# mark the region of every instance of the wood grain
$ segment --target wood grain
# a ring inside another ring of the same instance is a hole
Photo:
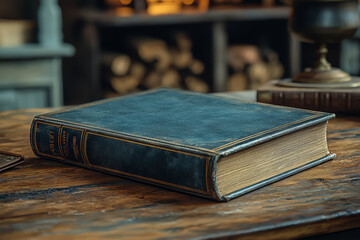
[[[30,148],[29,141],[29,126],[34,115],[48,111],[48,109],[33,109],[29,110],[0,112],[0,150],[21,154],[26,158],[24,164],[0,173],[0,239],[63,239],[67,238],[96,239],[213,239],[220,238],[233,239],[237,238],[248,239],[286,239],[303,237],[360,227],[360,119],[355,117],[339,117],[329,122],[328,141],[330,150],[338,155],[336,159],[226,203],[221,203],[105,174],[35,157]]]

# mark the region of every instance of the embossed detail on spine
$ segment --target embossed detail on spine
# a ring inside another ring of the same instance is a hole
[[[208,176],[209,172],[210,157],[206,155],[201,155],[190,153],[168,148],[107,135],[95,133],[78,127],[72,127],[60,124],[59,125],[39,120],[35,123],[34,142],[39,156],[51,159],[58,159],[67,162],[87,167],[146,182],[150,182],[162,186],[193,193],[203,196],[211,196],[212,193]],[[140,164],[135,172],[136,167],[135,163],[143,160],[140,156],[130,157],[123,156],[129,151],[142,152],[137,148],[148,148],[155,155],[145,161],[154,161],[154,165],[159,165],[159,171],[154,172],[150,169],[146,170]],[[166,175],[162,176],[164,170],[163,168],[168,166],[163,161],[168,161],[173,162],[169,165],[176,169],[176,174]],[[37,150],[37,142],[43,142],[45,141],[37,141],[44,137],[44,132],[52,145],[42,146]],[[98,151],[93,149],[100,146],[103,142],[107,142],[106,148],[113,146],[113,149],[107,149],[102,148],[103,151]],[[186,182],[179,176],[185,175]],[[89,142],[89,134],[93,140]],[[194,168],[198,169],[195,171],[189,171]],[[119,160],[124,158],[124,163]],[[101,137],[103,139],[93,139]],[[174,177],[177,173],[179,177]]]
[[[62,128],[61,137],[61,146],[64,159],[74,163],[79,163],[83,165],[86,165],[81,154],[79,153],[81,152],[83,147],[82,144],[82,139],[83,133],[85,130],[77,128],[67,126],[63,126]]]
[[[67,161],[72,163],[84,165],[85,163],[81,154],[82,148],[82,142],[83,134],[84,130],[80,129],[47,122],[39,120],[35,120],[37,121],[34,123],[32,143],[36,152],[39,156]],[[45,137],[47,140],[43,141]]]
[[[54,155],[55,153],[55,142],[54,131],[51,131],[50,129],[49,134],[49,146],[50,150]]]
[[[32,141],[36,154],[40,156],[53,158],[63,160],[60,147],[60,131],[61,125],[36,120],[36,121],[32,130]]]

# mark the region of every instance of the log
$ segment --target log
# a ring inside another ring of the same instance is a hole
[[[268,55],[269,62],[268,64],[269,78],[272,79],[279,79],[283,77],[284,72],[284,68],[282,64],[279,61],[277,53],[273,52]]]
[[[174,69],[170,69],[166,71],[161,78],[161,86],[173,88],[181,88],[181,78],[178,72]]]
[[[177,46],[180,51],[191,51],[192,47],[192,42],[188,35],[182,32],[180,32],[175,35],[175,41]]]
[[[158,39],[144,39],[146,40],[137,41],[133,41],[133,42],[135,46],[133,46],[137,49],[139,57],[146,62],[151,62],[157,59],[159,55],[159,52],[167,51],[167,45],[165,41]]]
[[[227,91],[242,91],[247,89],[247,79],[244,73],[235,73],[228,79],[227,86]]]
[[[183,51],[173,50],[171,53],[172,57],[172,61],[175,67],[176,67],[179,69],[184,69],[188,67],[192,61],[192,52],[190,51]]]
[[[161,51],[159,51],[156,60],[157,58],[157,64],[156,62],[155,67],[157,70],[164,71],[169,68],[171,64],[171,60],[172,58],[168,49],[164,49]]]
[[[228,49],[228,63],[232,68],[235,71],[243,71],[246,65],[262,61],[261,55],[259,50],[257,46],[251,45],[233,45],[235,46],[230,46]]]
[[[125,55],[118,55],[113,61],[111,66],[112,72],[116,75],[120,75],[118,76],[124,75],[128,72],[131,64],[131,60],[129,56]]]
[[[140,81],[143,79],[146,73],[146,67],[142,64],[138,62],[134,62],[131,66],[130,71],[130,75],[134,77]]]
[[[145,87],[150,89],[153,88],[160,87],[161,85],[161,74],[159,72],[155,71],[151,71],[145,78],[143,84]]]
[[[199,60],[193,59],[190,64],[189,67],[191,72],[196,75],[199,75],[203,73],[205,68],[203,62],[202,62]]]
[[[128,93],[133,90],[137,88],[141,81],[132,76],[125,76],[123,77],[113,77],[110,79],[110,83],[113,89],[118,93],[123,94]]]
[[[270,79],[270,75],[268,69],[268,65],[263,62],[256,62],[258,63],[254,63],[248,66],[247,71],[246,69],[248,80],[249,78],[249,88],[252,89],[256,89],[268,82]]]
[[[189,76],[185,78],[185,83],[187,87],[189,90],[198,92],[205,93],[209,92],[209,90],[210,90],[208,85],[204,80],[191,76]]]
[[[101,59],[102,63],[105,67],[110,68],[111,72],[115,75],[120,76],[126,75],[128,72],[130,68],[131,62],[131,60],[129,56],[124,54],[115,54],[109,53],[111,54],[103,54]]]
[[[169,68],[171,64],[171,56],[167,45],[165,41],[158,39],[147,39],[138,41],[134,40],[133,43],[134,46],[137,50],[138,54],[142,60],[149,63],[154,62],[156,62],[154,67],[158,70],[163,71]]]
[[[284,73],[284,69],[283,65],[279,62],[271,62],[269,63],[268,64],[269,79],[271,80],[274,79],[281,79],[283,77]]]

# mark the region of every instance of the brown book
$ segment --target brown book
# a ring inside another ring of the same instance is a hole
[[[275,80],[260,88],[257,92],[257,101],[259,102],[294,107],[327,112],[360,113],[360,88],[333,89],[303,88],[282,87],[275,85],[279,80]]]

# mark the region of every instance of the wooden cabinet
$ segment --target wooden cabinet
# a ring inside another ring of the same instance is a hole
[[[44,6],[52,8],[60,11],[56,0],[42,0],[39,7],[38,28],[39,33],[44,36],[39,39],[39,43],[26,44],[12,47],[0,47],[0,110],[30,108],[38,107],[61,106],[63,103],[63,96],[61,62],[62,57],[73,55],[74,49],[71,45],[65,44],[58,40],[61,35],[61,16],[56,12],[50,11],[46,13],[46,18],[40,16],[41,10]]]
[[[79,49],[85,46],[87,51],[79,50],[86,53],[88,68],[92,73],[86,81],[92,86],[93,92],[92,97],[101,98],[101,92],[104,85],[104,80],[101,75],[100,63],[102,54],[106,52],[120,52],[125,48],[124,39],[133,36],[165,37],[165,41],[168,33],[176,31],[187,32],[194,37],[195,51],[201,52],[203,60],[206,66],[204,77],[212,92],[220,92],[225,91],[229,72],[229,67],[227,63],[227,51],[230,44],[242,43],[263,44],[270,44],[269,48],[274,48],[281,51],[280,58],[285,67],[285,76],[289,76],[300,69],[299,62],[294,56],[298,56],[300,45],[297,40],[291,37],[287,29],[287,21],[289,13],[289,7],[285,6],[265,7],[251,7],[223,9],[211,9],[205,12],[196,11],[165,15],[150,15],[143,13],[136,13],[130,16],[122,17],[106,11],[95,8],[82,10],[78,13],[83,24],[83,39],[87,40],[79,45]],[[89,45],[87,41],[94,43]]]

